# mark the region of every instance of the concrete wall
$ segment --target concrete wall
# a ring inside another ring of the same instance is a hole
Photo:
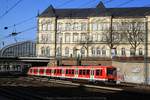
[[[123,82],[136,83],[144,83],[145,81],[145,74],[144,69],[145,71],[144,64],[143,62],[137,63],[139,62],[126,62],[112,61],[112,65],[116,67],[117,67],[118,77],[119,80]],[[150,68],[148,66],[149,70],[149,74],[150,72]],[[150,79],[150,74],[149,75],[149,81]],[[150,66],[150,63],[147,65]],[[149,83],[150,85],[150,82]]]

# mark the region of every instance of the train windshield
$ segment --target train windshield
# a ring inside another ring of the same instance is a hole
[[[115,75],[116,69],[114,68],[107,68],[107,75]]]

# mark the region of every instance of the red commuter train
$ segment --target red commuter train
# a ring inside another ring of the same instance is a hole
[[[115,67],[111,66],[59,66],[55,67],[31,67],[28,72],[28,75],[39,76],[43,76],[53,78],[65,79],[76,80],[86,80],[90,82],[116,82],[117,76],[117,72]]]

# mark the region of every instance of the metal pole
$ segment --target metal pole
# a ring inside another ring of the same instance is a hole
[[[149,81],[149,74],[148,61],[147,59],[148,55],[148,20],[146,16],[145,27],[145,37],[144,41],[145,39],[144,43],[145,42],[144,46],[145,44],[145,48],[144,59],[144,71],[145,81],[145,85],[148,85]]]

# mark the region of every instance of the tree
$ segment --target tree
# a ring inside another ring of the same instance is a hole
[[[124,28],[123,33],[126,34],[126,37],[133,50],[134,50],[133,55],[136,55],[137,47],[144,42],[144,37],[145,27],[145,23],[137,20],[134,20],[129,22],[125,22],[121,23],[124,24],[122,25],[127,27],[124,27]]]
[[[81,47],[86,49],[86,57],[90,56],[89,55],[89,46],[91,46],[93,42],[91,36],[88,34],[83,34],[83,36],[81,36],[81,40],[79,41],[78,45],[82,45],[83,46]]]
[[[114,23],[113,24],[112,19],[111,17],[110,27],[105,31],[106,32],[102,34],[104,34],[105,41],[108,46],[110,49],[110,55],[112,53],[112,49],[116,49],[116,48],[119,44],[121,41],[121,34],[119,30],[118,32],[119,27],[117,26],[121,26],[117,24],[119,23]]]

